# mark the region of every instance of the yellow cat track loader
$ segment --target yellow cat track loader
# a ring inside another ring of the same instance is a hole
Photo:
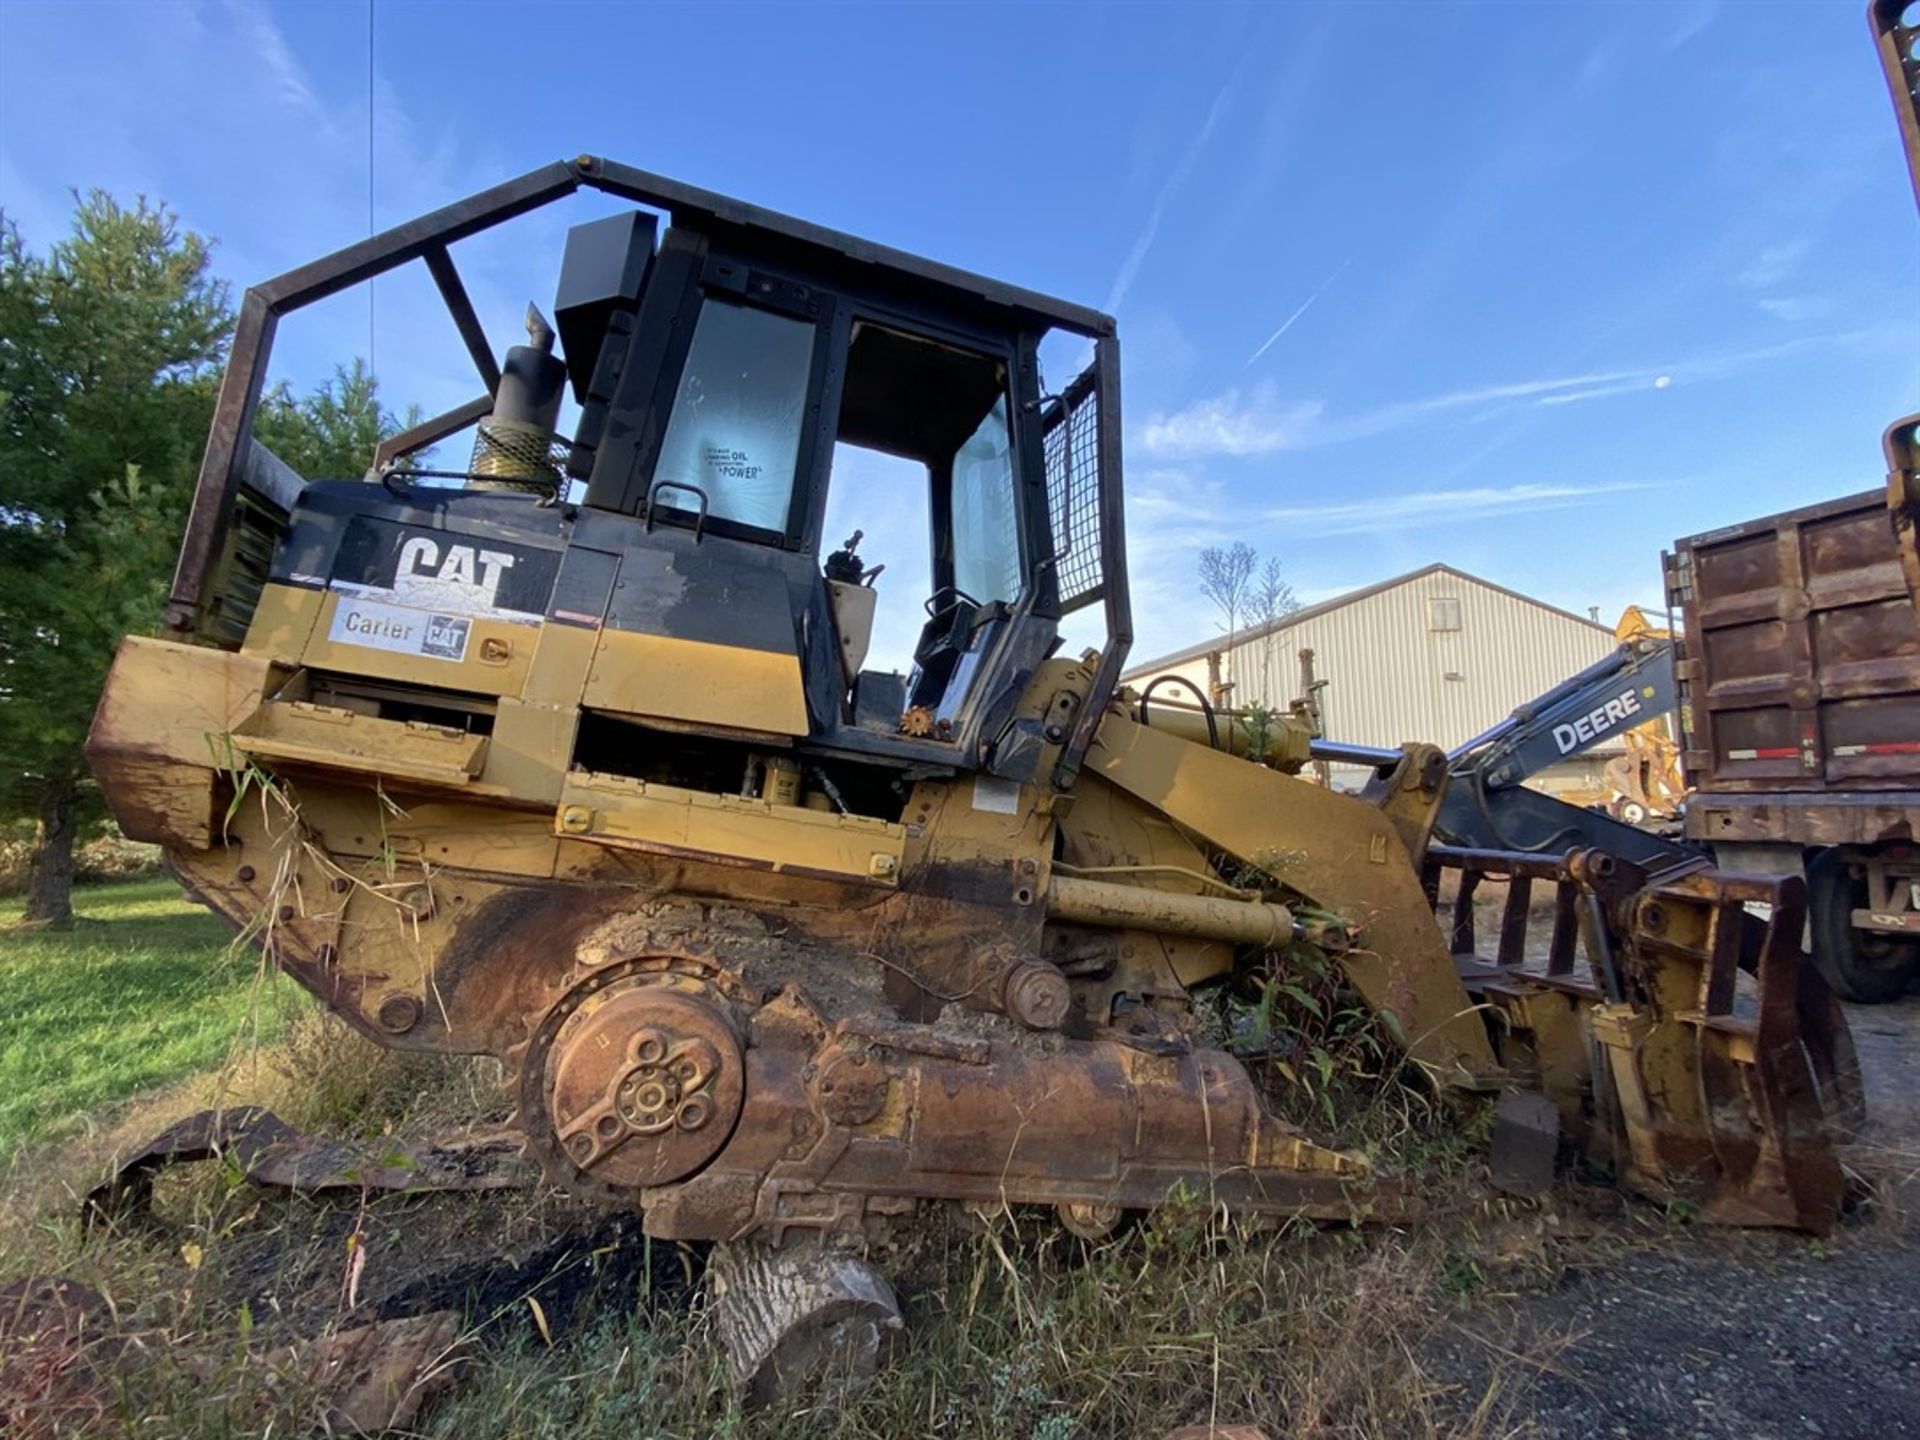
[[[183,882],[354,1029],[385,1047],[500,1057],[525,1143],[558,1185],[640,1208],[651,1235],[781,1247],[796,1238],[866,1240],[936,1203],[1048,1206],[1084,1237],[1180,1195],[1235,1213],[1341,1219],[1411,1213],[1408,1179],[1282,1122],[1207,995],[1285,978],[1308,950],[1329,958],[1404,1051],[1411,1083],[1496,1111],[1494,1173],[1516,1189],[1545,1183],[1556,1154],[1598,1157],[1629,1186],[1735,1222],[1826,1229],[1843,1199],[1836,1121],[1851,1098],[1845,1024],[1800,951],[1801,882],[1725,876],[1690,858],[1657,872],[1590,848],[1547,857],[1431,845],[1448,769],[1439,749],[1324,747],[1297,716],[1266,723],[1118,685],[1131,634],[1123,519],[1118,340],[1110,317],[590,156],[546,167],[261,285],[246,295],[160,637],[126,640],[101,700],[88,752],[126,833],[162,845]],[[299,308],[415,260],[426,265],[479,372],[475,400],[385,443],[365,479],[297,477],[249,435],[277,321]],[[568,233],[554,305],[500,361],[490,349],[453,259],[456,242],[586,187],[625,205]],[[1338,793],[1296,778],[1316,752],[1375,766],[1364,794]],[[1038,352],[1061,334],[1091,362],[1057,393],[1043,384]],[[1475,891],[1504,881],[1498,945],[1474,955]],[[471,457],[437,470],[422,455],[471,430]],[[904,674],[867,661],[891,627]],[[1098,643],[1064,651],[1068,622]]]

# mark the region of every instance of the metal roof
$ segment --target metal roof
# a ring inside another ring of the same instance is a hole
[[[673,221],[708,230],[730,228],[787,243],[835,265],[871,266],[896,272],[961,298],[1003,306],[1093,339],[1116,333],[1114,318],[1094,309],[1029,290],[600,157],[584,155],[567,164],[582,184],[668,212]]]
[[[1130,667],[1122,679],[1132,681],[1160,670],[1184,664],[1231,646],[1237,648],[1346,607],[1384,592],[1439,573],[1449,575],[1478,585],[1552,614],[1585,625],[1612,637],[1611,627],[1451,566],[1437,562],[1283,615],[1271,623],[1239,630],[1230,638],[1222,635]]]

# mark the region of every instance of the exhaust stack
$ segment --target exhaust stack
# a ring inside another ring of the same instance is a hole
[[[530,304],[525,318],[530,343],[508,349],[491,413],[479,422],[469,469],[477,487],[552,492],[561,488],[565,446],[554,433],[567,374],[565,363],[553,354],[555,332],[536,306]]]

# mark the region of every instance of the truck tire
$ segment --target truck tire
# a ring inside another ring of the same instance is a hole
[[[1806,866],[1811,952],[1814,964],[1833,991],[1844,1000],[1865,1004],[1881,1004],[1900,998],[1920,970],[1920,942],[1853,928],[1850,917],[1853,909],[1866,903],[1864,883],[1850,873],[1844,855],[1830,849],[1816,854]]]

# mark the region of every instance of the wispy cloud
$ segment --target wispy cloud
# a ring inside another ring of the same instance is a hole
[[[1791,278],[1799,269],[1813,246],[1809,237],[1790,241],[1772,244],[1759,251],[1735,277],[1737,283],[1744,287],[1755,289],[1772,288]]]
[[[1139,442],[1147,454],[1168,459],[1188,459],[1215,456],[1246,457],[1302,448],[1314,442],[1315,427],[1323,408],[1317,401],[1282,402],[1271,385],[1263,384],[1246,396],[1237,387],[1169,414],[1153,412],[1140,431]]]
[[[1756,308],[1773,319],[1789,324],[1817,319],[1831,310],[1831,303],[1821,296],[1804,293],[1806,262],[1814,247],[1814,240],[1809,236],[1763,246],[1733,277],[1734,286],[1751,294]]]
[[[275,100],[318,121],[329,124],[331,119],[326,113],[304,68],[296,58],[284,34],[266,11],[248,5],[232,4],[223,12],[234,24],[244,42],[261,66],[264,76],[270,81]]]
[[[1632,393],[1644,393],[1650,386],[1645,376],[1636,376],[1628,380],[1542,395],[1534,400],[1534,405],[1545,407],[1559,406]],[[1664,390],[1672,385],[1672,376],[1662,374],[1651,377],[1651,389]]]
[[[1671,19],[1673,27],[1661,41],[1661,50],[1668,52],[1678,49],[1714,22],[1719,10],[1717,0],[1691,0],[1691,3],[1672,6],[1666,13]]]
[[[1802,295],[1778,295],[1760,298],[1756,303],[1762,312],[1780,321],[1791,323],[1818,318],[1831,312],[1832,304],[1823,297]]]
[[[1259,518],[1240,507],[1238,514],[1223,482],[1180,466],[1147,467],[1129,473],[1126,500],[1129,578],[1136,629],[1135,656],[1159,655],[1180,647],[1212,629],[1213,617],[1209,603],[1200,595],[1193,580],[1196,557],[1201,548],[1218,543],[1234,524],[1244,527]],[[1097,644],[1101,636],[1068,629],[1069,640]]]
[[[1461,389],[1344,414],[1332,412],[1322,400],[1285,396],[1269,381],[1247,390],[1235,387],[1172,412],[1153,412],[1137,433],[1136,442],[1147,455],[1166,460],[1192,460],[1210,457],[1247,457],[1335,445],[1448,418],[1473,419],[1521,406],[1550,407],[1619,396],[1663,392],[1685,384],[1724,378],[1804,350],[1886,339],[1887,331],[1852,331],[1801,337],[1772,345],[1714,352],[1661,365],[1537,378]]]
[[[1369,18],[1347,6],[1285,6],[1284,38],[1273,61],[1263,63],[1257,94],[1260,113],[1253,117],[1234,195],[1219,208],[1216,233],[1225,236],[1243,235],[1270,196],[1302,180],[1301,158],[1319,154],[1315,127],[1305,119],[1324,98],[1324,90],[1338,72],[1338,43],[1357,43]]]
[[[1569,508],[1597,503],[1610,496],[1653,488],[1646,482],[1585,484],[1535,483],[1398,493],[1375,499],[1276,508],[1264,512],[1264,520],[1302,529],[1318,538],[1335,536],[1392,533],[1410,526],[1455,526],[1532,512]]]
[[[1256,362],[1301,319],[1351,263],[1351,256],[1340,264],[1268,337],[1251,355],[1243,368],[1249,368]]]
[[[1553,396],[1605,387],[1608,393],[1620,393],[1658,378],[1652,370],[1619,370],[1525,380],[1468,388],[1404,402],[1395,402],[1350,416],[1329,426],[1322,443],[1333,443],[1382,433],[1424,420],[1453,413],[1482,411],[1520,401],[1543,402]]]
[[[407,81],[389,82],[384,50],[371,96],[358,69],[343,77],[317,65],[267,4],[254,0],[220,0],[207,4],[130,6],[63,53],[64,62],[7,69],[8,107],[40,113],[62,142],[26,148],[16,125],[0,164],[8,211],[30,221],[29,241],[43,245],[66,228],[66,186],[99,184],[125,197],[137,193],[164,197],[178,209],[185,226],[218,238],[214,265],[240,290],[365,236],[368,224],[368,134],[376,145],[377,224],[385,227],[524,168],[490,152],[496,141],[439,115],[409,111]],[[471,397],[479,388],[463,346],[423,268],[416,265],[380,278],[371,326],[367,290],[339,295],[292,315],[280,327],[272,374],[305,389],[357,353],[375,360],[385,397],[398,409],[415,400],[430,414]],[[463,241],[455,252],[477,311],[496,344],[514,340],[527,298],[550,295],[558,235],[547,247],[527,243],[539,216],[526,218],[497,245],[489,235]],[[82,47],[88,83],[77,91],[70,80]]]
[[[1266,381],[1246,392],[1236,387],[1171,413],[1152,413],[1139,432],[1138,443],[1149,455],[1170,459],[1194,459],[1212,456],[1245,457],[1313,448],[1365,438],[1454,413],[1482,411],[1510,403],[1599,387],[1626,387],[1626,382],[1642,379],[1641,372],[1622,371],[1540,379],[1477,387],[1388,404],[1343,416],[1330,416],[1323,401],[1283,398],[1275,386]]]
[[[1358,536],[1358,547],[1337,550],[1342,557],[1362,556],[1365,567],[1408,567],[1432,558],[1438,531],[1483,533],[1488,524],[1503,518],[1596,505],[1656,488],[1652,481],[1584,482],[1546,481],[1388,493],[1373,499],[1347,498],[1259,508],[1236,499],[1222,481],[1186,466],[1150,466],[1130,475],[1127,502],[1130,574],[1137,630],[1136,656],[1165,654],[1215,630],[1217,617],[1195,588],[1194,573],[1198,551],[1227,537],[1244,536],[1263,550],[1288,556],[1290,566],[1300,555],[1296,542],[1304,535],[1318,542]],[[1350,576],[1330,577],[1324,564],[1315,578],[1310,565],[1298,582],[1299,599],[1310,604],[1348,591],[1355,582]],[[1097,643],[1099,636],[1087,633],[1086,643]]]

